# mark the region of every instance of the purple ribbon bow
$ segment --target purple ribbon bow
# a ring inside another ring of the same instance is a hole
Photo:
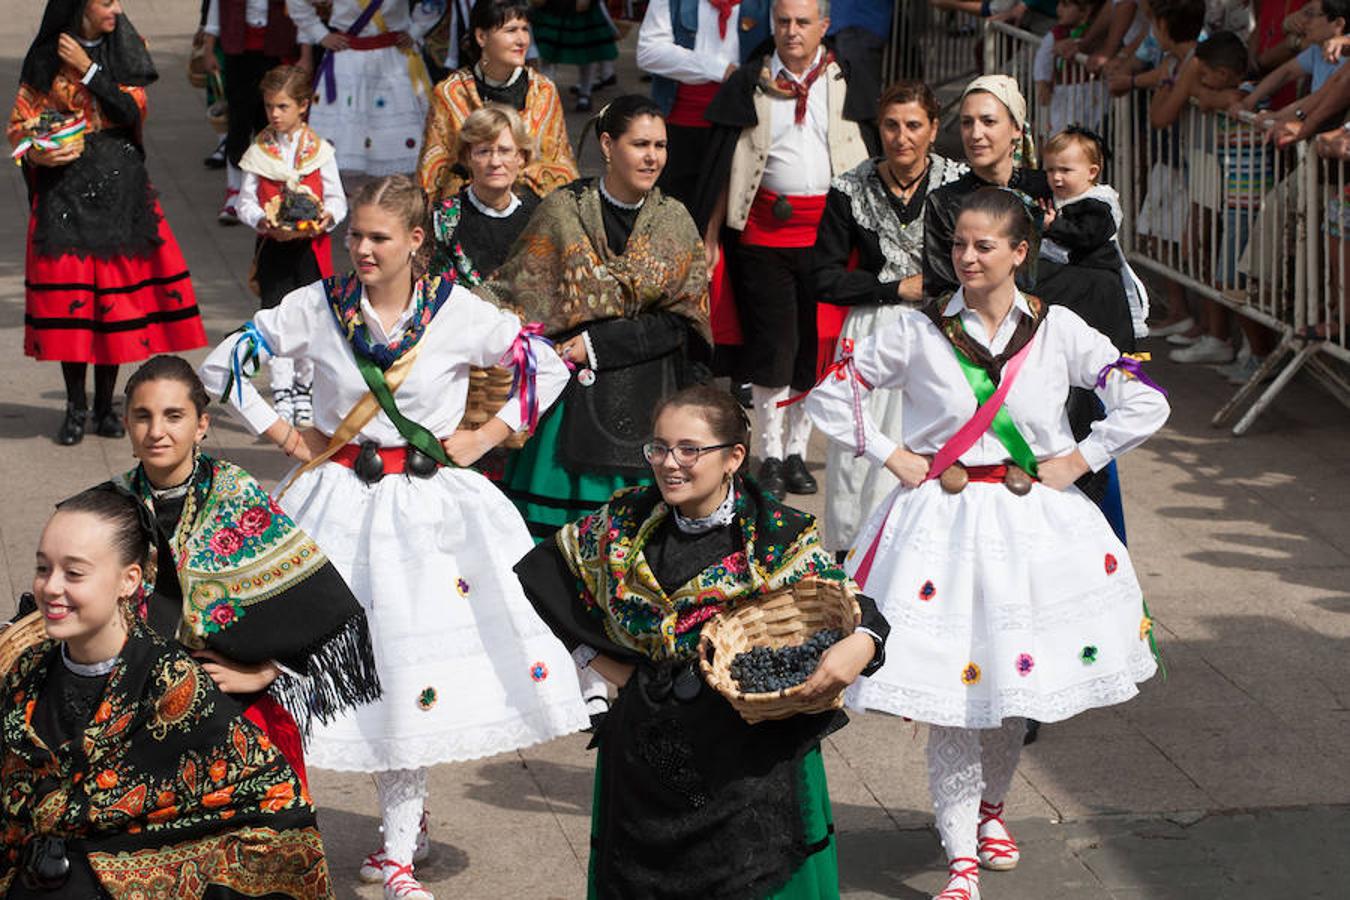
[[[538,340],[552,347],[554,342],[543,336],[544,326],[537,322],[524,325],[502,358],[503,364],[508,362],[513,374],[511,395],[517,397],[520,404],[522,424],[526,424],[531,434],[536,430],[540,413],[537,388],[538,363],[532,341]]]
[[[1115,361],[1103,367],[1096,378],[1096,387],[1101,389],[1105,386],[1108,375],[1115,368],[1133,377],[1167,397],[1167,391],[1150,378],[1144,371],[1141,363],[1138,359],[1125,355],[1123,355]]]

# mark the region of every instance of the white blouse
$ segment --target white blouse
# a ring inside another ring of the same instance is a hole
[[[393,393],[401,412],[439,437],[449,437],[464,415],[470,368],[498,365],[522,328],[519,317],[486,302],[457,285],[421,336],[419,355],[401,386]],[[337,325],[321,281],[289,293],[276,308],[257,311],[252,321],[276,356],[313,361],[314,424],[329,436],[368,389],[356,365],[352,347]],[[541,413],[558,398],[571,375],[551,347],[535,337],[532,342],[537,366],[537,392]],[[237,388],[232,386],[227,400],[237,415],[257,435],[276,423],[279,417],[248,380],[243,381],[242,401]],[[230,335],[210,353],[199,373],[209,393],[218,398],[228,382],[237,335]],[[407,443],[382,410],[357,435],[386,447]],[[519,401],[514,395],[497,415],[515,431],[522,427]],[[362,290],[362,312],[373,340],[385,338]],[[407,311],[391,332],[401,334],[410,318]]]
[[[1166,422],[1170,408],[1163,394],[1119,370],[1111,370],[1102,388],[1096,388],[1099,373],[1121,356],[1113,344],[1069,309],[1051,305],[1033,340],[1033,346],[1003,404],[1039,461],[1068,454],[1076,447],[1065,409],[1069,387],[1095,389],[1108,413],[1077,446],[1093,471],[1099,471],[1115,457],[1141,444]],[[917,310],[904,309],[895,324],[857,343],[853,357],[857,372],[870,386],[903,391],[904,417],[901,435],[884,435],[863,409],[867,457],[882,465],[899,444],[920,455],[934,455],[974,414],[978,403],[948,340],[930,320]],[[848,446],[856,445],[850,379],[827,378],[803,401],[814,424],[833,439]],[[966,307],[961,290],[956,291],[944,311],[945,316],[960,315],[968,335],[996,355],[1006,348],[1021,317],[1032,315],[1021,292],[991,341],[978,315]],[[996,465],[1008,460],[1008,450],[987,430],[959,460],[966,465]]]
[[[300,43],[318,44],[332,30],[343,34],[355,22],[367,4],[356,0],[334,0],[328,25],[324,24],[311,0],[286,0],[287,13],[296,26]],[[383,31],[408,33],[414,40],[421,40],[439,20],[444,11],[444,4],[424,3],[412,4],[402,2],[384,4],[377,15],[362,30],[361,37],[374,37]],[[379,20],[383,20],[384,28],[380,29]]]

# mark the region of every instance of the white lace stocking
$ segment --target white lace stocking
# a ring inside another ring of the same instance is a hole
[[[926,752],[930,785],[938,831],[949,859],[976,857],[978,809],[982,791],[980,730],[930,725]]]
[[[765,387],[752,384],[752,397],[757,416],[756,424],[759,431],[760,449],[761,459],[776,458],[781,460],[784,455],[784,438],[785,416],[784,410],[777,405],[779,401],[789,399],[789,387]]]
[[[427,792],[427,768],[406,770],[391,770],[374,773],[384,830],[384,847],[387,857],[400,865],[411,864],[413,857]]]
[[[982,754],[982,771],[985,784],[982,800],[994,805],[1001,804],[1006,796],[1018,763],[1026,732],[1027,721],[1024,717],[1004,718],[1000,728],[980,731]]]

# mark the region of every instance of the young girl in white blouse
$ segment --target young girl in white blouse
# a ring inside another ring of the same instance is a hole
[[[347,243],[356,274],[327,279],[291,293],[276,308],[263,310],[213,351],[200,372],[208,390],[223,394],[247,425],[305,465],[289,477],[278,501],[332,559],[367,612],[383,698],[314,728],[307,754],[315,767],[374,773],[383,817],[384,846],[363,861],[361,879],[384,884],[386,898],[425,900],[431,896],[413,875],[413,864],[427,856],[426,771],[430,765],[491,755],[580,730],[588,725],[571,657],[532,611],[511,568],[534,545],[515,507],[483,476],[468,466],[558,398],[569,376],[553,348],[522,330],[520,319],[437,277],[417,277],[414,263],[426,238],[427,201],[420,187],[405,175],[369,182],[353,199]],[[268,357],[306,359],[314,363],[314,428],[301,431],[278,417],[245,377]],[[464,413],[470,368],[495,365],[505,357],[519,361],[520,385],[498,416],[475,431],[455,431]]]
[[[983,188],[967,197],[957,218],[951,255],[961,288],[924,310],[903,310],[898,322],[866,339],[804,401],[816,427],[893,472],[902,483],[871,517],[850,551],[846,568],[894,626],[886,665],[850,690],[849,703],[929,723],[928,763],[937,824],[949,861],[949,881],[940,900],[979,900],[979,868],[1012,869],[1020,854],[1002,819],[1002,805],[1018,760],[1028,717],[1048,723],[1131,698],[1155,670],[1150,622],[1128,553],[1096,507],[1072,482],[1144,441],[1164,423],[1170,410],[1164,396],[1111,342],[1065,307],[1047,307],[1016,289],[1014,274],[1034,250],[1037,226],[1024,198],[1007,188]],[[1075,443],[1064,411],[1068,389],[1075,386],[1096,390],[1108,413],[1084,440]],[[886,435],[868,418],[860,397],[875,387],[903,393],[903,434]]]

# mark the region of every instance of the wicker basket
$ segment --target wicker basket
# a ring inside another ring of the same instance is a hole
[[[279,217],[281,208],[285,200],[285,192],[273,195],[262,207],[265,220],[270,227],[277,228],[310,238],[321,236],[324,232],[322,228],[324,211],[322,200],[308,186],[301,184],[296,189],[296,193],[304,194],[314,200],[321,212],[317,219],[302,221],[283,225]]]
[[[17,659],[29,648],[47,638],[41,613],[35,611],[0,631],[0,674],[7,673]]]
[[[470,371],[470,381],[466,400],[465,413],[456,430],[476,430],[496,416],[510,397],[513,377],[512,370],[502,367],[479,368],[474,366]],[[498,446],[510,449],[520,449],[528,439],[530,433],[523,431],[513,433]]]
[[[850,635],[859,620],[860,612],[851,583],[808,578],[755,602],[716,616],[703,629],[702,635],[714,649],[712,662],[701,656],[700,665],[706,682],[726,698],[747,723],[786,718],[796,714],[822,712],[843,707],[843,690],[830,697],[807,700],[801,696],[803,685],[768,693],[745,693],[740,691],[729,671],[735,656],[756,646],[776,648],[802,643],[815,632],[832,627]]]

